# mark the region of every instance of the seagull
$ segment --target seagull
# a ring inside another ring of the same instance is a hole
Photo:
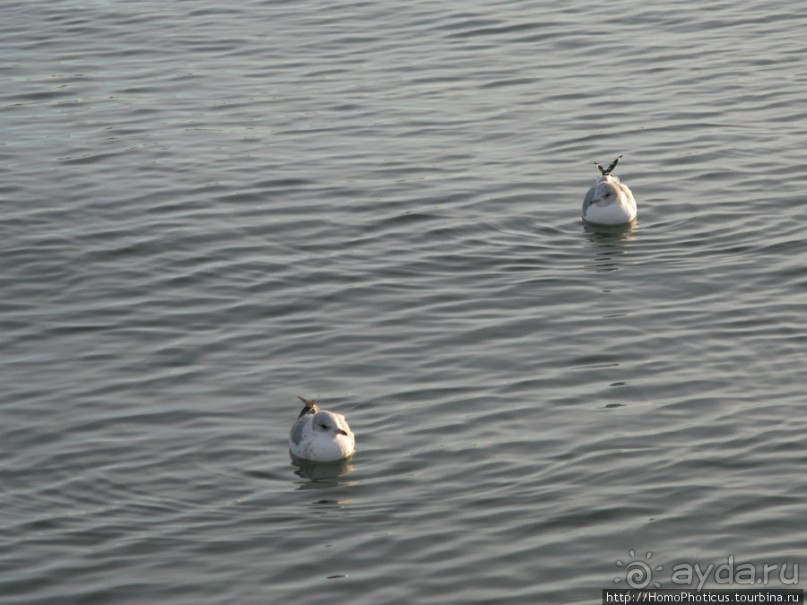
[[[633,195],[629,187],[620,181],[620,179],[612,174],[623,155],[619,155],[607,168],[595,162],[601,174],[594,186],[589,189],[584,199],[582,207],[582,217],[585,222],[603,225],[620,225],[630,223],[637,217],[637,206]]]
[[[355,438],[346,420],[342,414],[320,409],[316,400],[310,400],[297,396],[304,403],[304,407],[298,416],[291,429],[289,439],[289,446],[292,456],[299,459],[320,462],[332,462],[341,460],[352,456],[355,451]]]

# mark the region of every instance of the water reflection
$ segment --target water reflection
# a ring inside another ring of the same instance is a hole
[[[589,246],[593,253],[588,256],[594,262],[585,264],[585,269],[597,272],[607,272],[619,270],[624,263],[621,258],[625,253],[632,242],[637,238],[633,235],[637,229],[637,220],[624,225],[610,226],[595,225],[584,223],[584,229]]]
[[[350,478],[355,468],[350,459],[334,462],[324,463],[298,459],[292,456],[292,461],[295,468],[294,474],[305,480],[298,485],[297,490],[316,490],[318,498],[311,503],[313,508],[322,512],[339,511],[351,505],[354,500],[343,497],[345,493],[342,488],[358,485],[357,479]]]
[[[291,456],[292,460],[292,464],[296,467],[294,473],[299,477],[310,480],[310,483],[306,483],[300,488],[304,489],[308,485],[315,484],[320,486],[325,485],[344,485],[354,483],[346,477],[352,474],[355,468],[351,458],[334,462],[317,462],[301,459]]]

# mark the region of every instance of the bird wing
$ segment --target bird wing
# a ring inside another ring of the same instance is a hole
[[[317,400],[308,400],[298,395],[297,398],[304,403],[304,407],[299,414],[298,419],[308,414],[315,414],[320,411]]]
[[[613,161],[603,173],[603,175],[607,175],[611,174],[616,167],[620,160],[620,159],[624,156],[620,155]]]
[[[305,430],[306,425],[311,421],[307,418],[298,418],[293,425],[290,432],[290,439],[295,445],[299,445],[301,443]]]
[[[586,194],[584,199],[582,208],[583,212],[590,206],[593,200],[594,194],[596,187],[591,187]]]
[[[630,199],[634,199],[632,192],[629,187],[625,184],[621,182],[620,181],[617,185],[628,197]]]

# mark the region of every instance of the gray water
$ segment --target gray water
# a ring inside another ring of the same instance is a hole
[[[807,287],[804,174],[807,157],[807,16],[800,2],[737,1],[655,5],[644,2],[291,1],[7,0],[0,8],[0,264],[0,603],[329,604],[596,603],[602,588],[625,586],[630,561],[652,562],[653,580],[669,588],[675,564],[803,564],[807,511],[804,393]],[[346,415],[357,436],[358,454],[343,466],[299,468],[290,461],[286,435],[300,408],[298,393]],[[598,231],[580,224],[580,202],[597,174],[594,164],[621,155],[618,173],[637,195],[640,218],[633,229]]]

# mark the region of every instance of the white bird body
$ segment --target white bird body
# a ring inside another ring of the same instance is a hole
[[[584,199],[582,207],[582,217],[585,222],[604,225],[620,225],[629,223],[636,219],[637,213],[637,205],[631,190],[627,185],[621,182],[619,178],[610,173],[619,161],[618,157],[606,170],[597,164],[602,174],[597,180],[594,186],[589,189]]]
[[[320,462],[332,462],[342,460],[351,456],[355,451],[355,438],[345,418],[342,414],[320,409],[315,401],[307,400],[297,397],[306,404],[291,429],[289,437],[289,448],[292,456],[299,459]]]

